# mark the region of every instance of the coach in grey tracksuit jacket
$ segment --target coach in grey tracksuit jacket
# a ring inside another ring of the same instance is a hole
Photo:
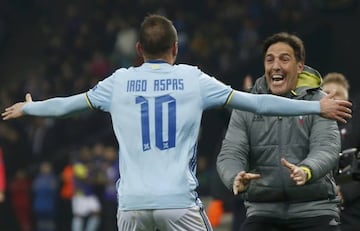
[[[326,215],[338,217],[338,200],[336,196],[336,186],[331,172],[337,165],[340,148],[340,136],[336,122],[323,118],[318,115],[311,115],[291,117],[269,116],[264,116],[242,111],[233,110],[228,128],[217,162],[217,169],[221,178],[227,187],[232,190],[234,178],[238,172],[243,171],[261,174],[261,178],[250,182],[248,189],[242,194],[247,208],[247,216],[257,215],[269,217],[288,218],[302,218]],[[318,100],[325,94],[320,90],[321,76],[317,71],[305,66],[304,71],[300,74],[296,90],[291,92],[287,97],[294,99]],[[280,161],[281,157],[298,166],[305,166],[311,169],[311,179],[301,186],[297,186],[291,178],[289,170],[283,166]],[[269,93],[264,75],[256,81],[252,92],[256,94]]]

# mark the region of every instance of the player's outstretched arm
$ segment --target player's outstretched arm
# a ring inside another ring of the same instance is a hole
[[[5,110],[2,114],[3,120],[7,120],[14,119],[21,117],[25,115],[29,115],[43,117],[59,117],[69,115],[82,110],[89,108],[88,102],[84,93],[67,97],[61,97],[51,98],[43,101],[39,101],[33,102],[30,94],[28,93],[25,98],[25,102],[19,102],[5,109]]]
[[[290,116],[312,114],[317,114],[323,117],[345,123],[347,119],[351,118],[351,114],[352,112],[350,108],[352,106],[351,102],[343,100],[333,100],[334,92],[324,97],[319,101],[297,100],[290,99],[274,95],[266,94],[252,94],[234,90],[231,94],[226,105],[241,110],[271,116]]]

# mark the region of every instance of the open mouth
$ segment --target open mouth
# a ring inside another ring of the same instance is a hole
[[[272,84],[275,85],[280,85],[285,82],[285,77],[283,75],[275,74],[271,76]]]
[[[284,76],[280,75],[273,75],[272,77],[272,81],[281,81],[285,79]]]

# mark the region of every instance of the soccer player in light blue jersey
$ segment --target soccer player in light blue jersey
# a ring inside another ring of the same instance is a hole
[[[177,33],[171,21],[161,15],[149,15],[144,19],[139,32],[139,41],[136,45],[137,52],[144,58],[144,62],[140,67],[121,68],[85,93],[66,97],[53,98],[42,101],[32,102],[31,95],[27,93],[25,102],[21,102],[7,108],[2,114],[4,120],[12,119],[27,115],[50,117],[59,117],[89,109],[97,109],[110,113],[115,134],[119,144],[120,178],[117,183],[118,199],[118,229],[123,231],[132,230],[155,230],[159,231],[172,230],[212,230],[196,192],[198,182],[195,176],[196,172],[197,143],[200,124],[203,111],[210,108],[226,106],[266,115],[281,115],[286,116],[304,114],[319,114],[324,117],[344,122],[351,117],[351,102],[333,100],[331,94],[320,101],[303,101],[268,95],[255,95],[237,91],[215,79],[194,66],[181,64],[174,65],[178,51],[177,42]]]

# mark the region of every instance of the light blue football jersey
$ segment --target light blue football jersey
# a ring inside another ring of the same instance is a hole
[[[120,178],[117,184],[119,208],[123,210],[182,208],[194,206],[197,198],[196,190],[198,183],[196,177],[196,156],[198,136],[202,114],[205,109],[224,105],[232,89],[214,78],[209,76],[194,66],[186,65],[171,65],[167,63],[154,61],[145,63],[139,67],[123,68],[119,69],[109,77],[100,82],[92,89],[87,92],[88,99],[93,107],[110,113],[115,133],[119,144]]]

